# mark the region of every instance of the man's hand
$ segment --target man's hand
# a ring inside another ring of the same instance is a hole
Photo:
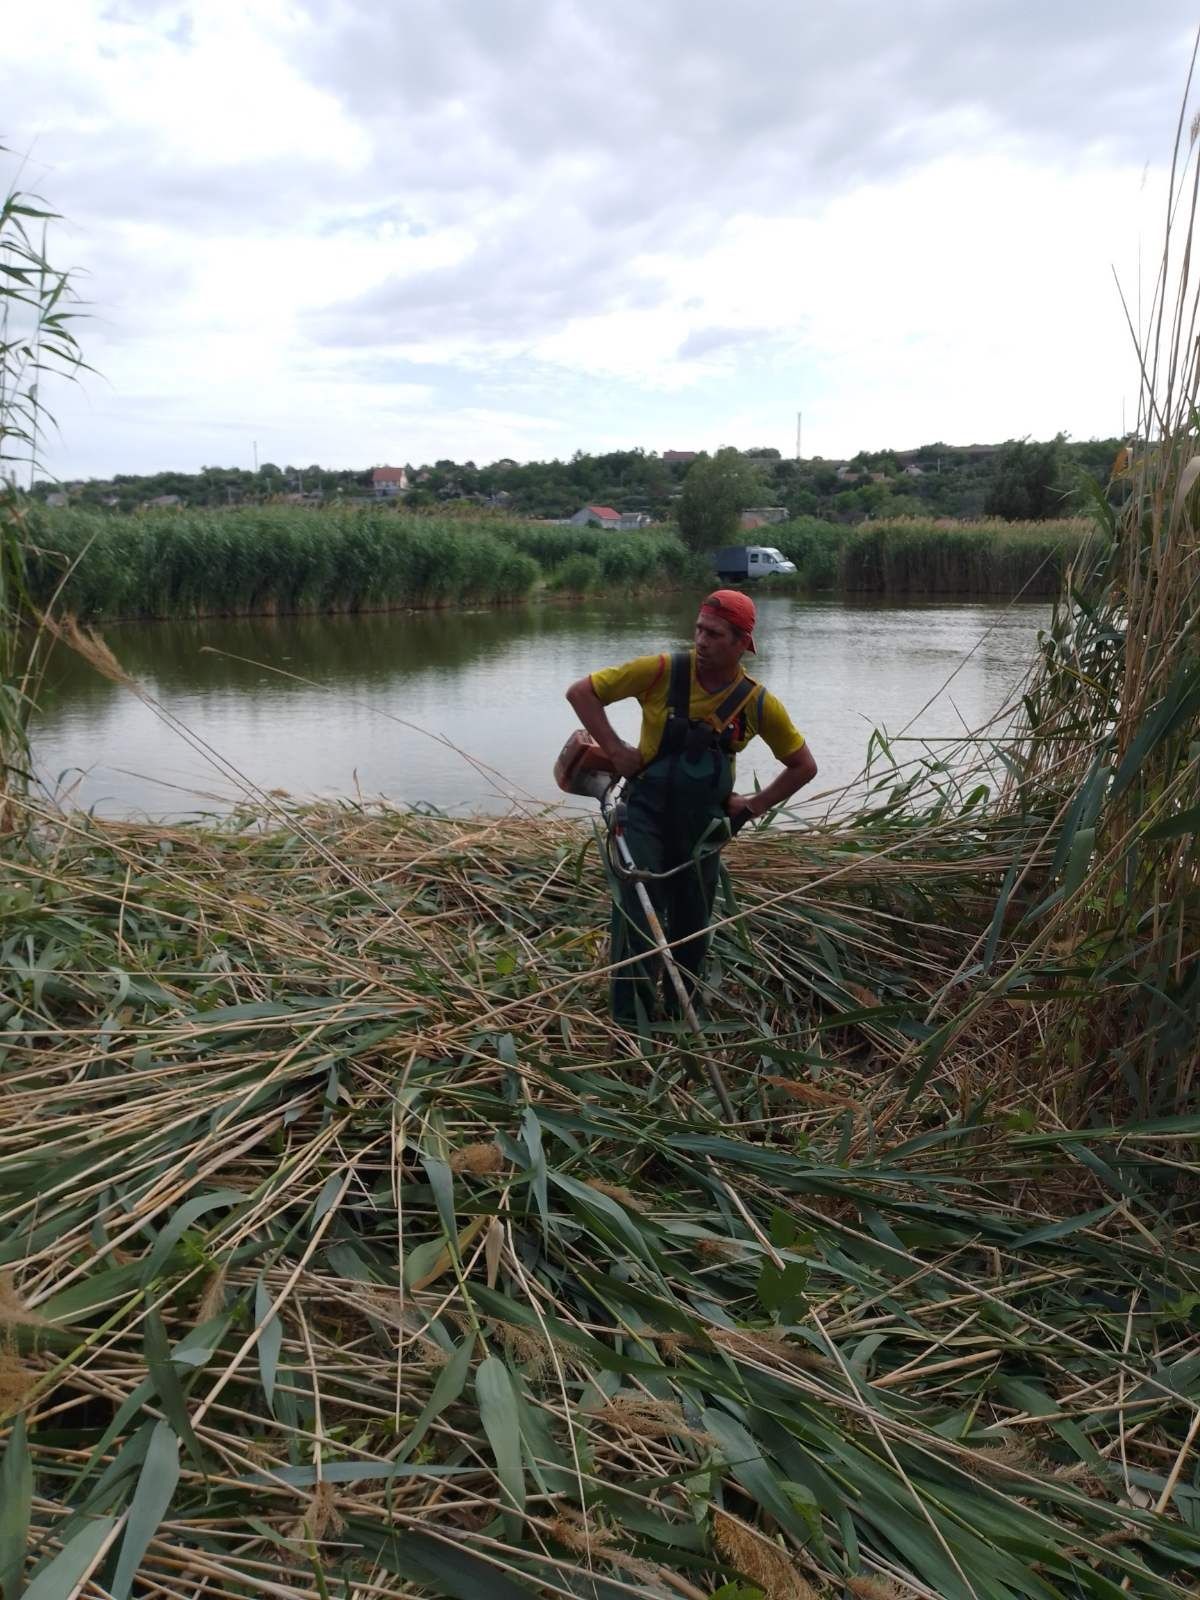
[[[726,808],[731,826],[736,828],[740,824],[761,816],[763,812],[760,802],[760,796],[746,796],[734,793],[730,795],[726,803]]]
[[[817,767],[808,746],[804,745],[783,760],[783,769],[771,782],[753,796],[731,795],[726,804],[731,826],[734,831],[751,819],[761,817],[778,806],[782,805],[796,792],[816,776]]]
[[[604,707],[596,695],[589,677],[584,677],[571,685],[566,692],[566,697],[584,728],[596,741],[605,756],[619,776],[626,779],[634,777],[642,770],[643,762],[639,751],[622,740],[610,723]]]
[[[620,777],[628,779],[634,777],[642,770],[643,762],[639,750],[621,741],[614,747],[605,751],[606,756]]]

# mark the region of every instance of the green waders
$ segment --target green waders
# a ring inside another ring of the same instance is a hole
[[[687,989],[693,993],[701,977],[709,941],[707,933],[719,875],[719,849],[728,837],[725,805],[733,786],[732,740],[729,725],[758,688],[751,679],[742,678],[710,722],[688,720],[691,674],[691,652],[678,652],[672,659],[668,720],[658,755],[624,789],[624,837],[638,870],[671,877],[644,880]],[[678,1014],[678,1000],[656,953],[613,974],[610,999],[614,1020],[635,1032],[656,1016],[656,994],[661,978],[667,1015]],[[611,926],[612,961],[655,950],[632,882],[622,881],[614,899]]]

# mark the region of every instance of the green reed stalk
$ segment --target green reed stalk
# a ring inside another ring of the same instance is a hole
[[[35,468],[43,429],[50,420],[40,396],[40,385],[47,375],[74,375],[83,364],[70,326],[72,294],[68,275],[51,267],[45,252],[45,231],[53,216],[41,203],[12,185],[0,203],[0,834],[12,819],[6,800],[14,790],[21,791],[27,779],[28,753],[27,725],[31,707],[30,687],[36,676],[39,639],[27,584],[26,554],[29,538],[17,474]]]

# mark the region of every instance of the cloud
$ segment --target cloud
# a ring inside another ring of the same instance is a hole
[[[689,332],[678,348],[678,359],[683,362],[692,361],[740,346],[744,346],[762,337],[764,330],[760,328],[744,328],[712,326],[696,328]]]
[[[711,210],[735,196],[744,204],[824,193],[864,179],[880,179],[943,151],[948,135],[977,148],[1012,139],[1060,156],[1097,144],[1119,160],[1158,157],[1172,108],[1161,92],[1180,78],[1193,18],[1183,0],[1152,0],[1135,11],[1114,0],[1013,0],[1001,9],[983,0],[920,0],[901,8],[880,0],[848,0],[823,10],[758,0],[731,7],[722,0],[611,0],[601,9],[582,0],[415,0],[398,9],[370,0],[318,0],[304,8],[308,23],[280,44],[307,75],[356,111],[373,133],[380,162],[419,190],[470,153],[486,189],[513,191],[568,157],[580,163],[579,202],[599,221],[617,204],[623,216]]]
[[[583,305],[650,304],[655,297],[649,286],[629,277],[628,263],[615,259],[601,239],[595,237],[585,245],[578,237],[565,247],[557,246],[552,233],[540,236],[536,249],[521,245],[524,226],[512,225],[478,242],[464,257],[448,265],[430,267],[388,278],[354,300],[325,309],[311,317],[311,327],[324,342],[352,346],[361,344],[406,345],[473,339],[518,341],[562,324]]]
[[[982,158],[1000,153],[1029,164],[1139,161],[1161,150],[1168,126],[1162,89],[1183,59],[1175,48],[1188,25],[1182,5],[1161,0],[1136,17],[1109,0],[1042,8],[1020,2],[1005,8],[927,0],[907,9],[859,0],[819,13],[762,0],[732,10],[720,0],[666,0],[652,7],[623,0],[598,9],[568,0],[483,5],[479,0],[421,0],[395,11],[368,0],[319,1],[290,45],[295,59],[329,92],[355,106],[375,145],[378,171],[394,176],[416,211],[475,230],[476,248],[448,270],[382,280],[361,297],[330,306],[312,326],[317,336],[337,342],[490,340],[508,347],[536,332],[568,343],[576,319],[671,307],[670,289],[648,280],[646,262],[657,250],[703,257],[735,216],[815,217],[854,189],[903,180],[948,153]],[[706,335],[688,327],[679,352],[684,360],[701,355]],[[1138,73],[1129,75],[1129,51],[1138,51]]]
[[[32,152],[27,172],[72,221],[60,242],[96,312],[84,340],[108,383],[62,397],[63,468],[111,471],[134,461],[193,461],[241,421],[331,460],[394,449],[391,416],[438,455],[513,454],[522,438],[565,453],[587,444],[725,442],[736,427],[786,448],[785,420],[801,404],[835,451],[924,431],[946,438],[1047,414],[1078,433],[1101,415],[1096,386],[1117,361],[1107,257],[1135,235],[1141,167],[1160,168],[1169,148],[1194,18],[1185,0],[1148,0],[1136,11],[1114,1],[852,0],[818,9],[774,0],[607,0],[235,0],[58,0],[54,31],[28,11],[6,19],[5,111],[8,142]]]

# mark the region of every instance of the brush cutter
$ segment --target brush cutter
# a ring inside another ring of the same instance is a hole
[[[697,1040],[703,1039],[703,1030],[643,878],[633,858],[623,832],[623,807],[613,799],[619,777],[598,745],[584,730],[575,730],[568,739],[555,764],[554,774],[557,784],[565,793],[599,800],[621,875],[631,882],[650,933],[680,1005],[684,1019]],[[721,1073],[710,1060],[704,1060],[704,1068],[726,1118],[731,1123],[738,1120]]]

